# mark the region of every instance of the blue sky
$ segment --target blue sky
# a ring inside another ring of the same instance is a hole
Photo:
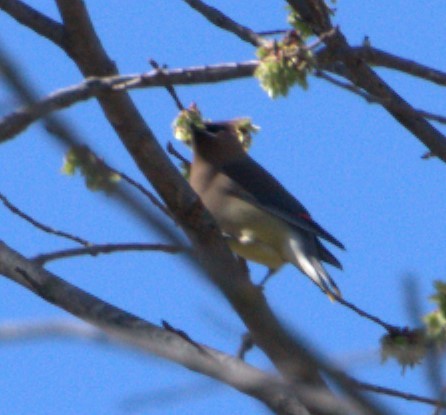
[[[344,265],[344,271],[331,271],[346,299],[396,325],[413,325],[404,280],[411,274],[424,312],[434,307],[427,302],[434,280],[446,278],[446,210],[445,165],[436,159],[420,160],[425,148],[381,108],[319,79],[309,78],[309,90],[293,89],[286,99],[270,100],[253,78],[214,85],[176,88],[183,103],[197,102],[205,117],[217,120],[249,115],[260,128],[250,154],[270,171],[311,211],[316,220],[345,244],[347,252],[333,251]],[[62,339],[50,339],[0,345],[0,401],[5,414],[121,414],[123,403],[138,397],[148,398],[140,412],[158,414],[186,414],[209,413],[258,413],[266,410],[255,401],[174,364],[128,350]],[[163,319],[183,330],[198,341],[232,354],[237,350],[244,327],[219,293],[194,271],[182,257],[162,253],[131,253],[57,261],[47,267],[67,280],[104,299],[157,324]],[[86,190],[81,178],[63,176],[60,171],[65,150],[45,133],[41,125],[35,124],[19,137],[0,146],[0,191],[19,207],[42,222],[97,243],[118,242],[162,242],[161,238],[123,209],[113,198]],[[104,8],[102,2],[85,1],[104,45],[123,73],[147,72],[150,57],[173,68],[254,59],[254,49],[234,36],[215,27],[181,1],[112,1]],[[307,339],[309,343],[363,381],[431,396],[423,365],[402,375],[400,366],[390,362],[381,366],[378,352],[381,329],[328,300],[295,269],[287,265],[267,285],[266,294],[271,306],[289,327]],[[375,47],[442,69],[446,63],[440,40],[446,37],[444,2],[361,2],[346,0],[337,2],[335,20],[352,45],[359,45],[367,34]],[[82,77],[63,52],[0,12],[0,41],[17,60],[43,96],[55,90],[80,82]],[[144,183],[143,179],[93,100],[75,106],[61,113],[79,135],[112,165]],[[0,323],[73,318],[5,279],[0,279]],[[26,256],[75,246],[69,242],[38,231],[0,206],[0,238]],[[241,23],[257,31],[286,28],[284,4],[260,0],[255,5],[222,0],[210,3]],[[162,145],[173,139],[171,124],[178,110],[163,88],[132,91],[134,100]],[[377,72],[417,108],[444,114],[445,93],[440,87],[386,70]],[[429,407],[388,398],[385,402],[408,415],[433,411]],[[16,106],[13,95],[0,83],[1,116]],[[34,1],[31,5],[58,20],[57,12],[52,2]],[[273,369],[258,350],[248,355],[249,362],[267,370]],[[261,266],[251,266],[254,280],[260,280],[265,271]],[[178,397],[172,402],[155,398],[174,390]],[[189,150],[175,141],[176,149],[190,158]]]

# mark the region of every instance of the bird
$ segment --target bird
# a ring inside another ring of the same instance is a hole
[[[229,246],[235,254],[247,260],[265,265],[269,270],[264,282],[286,263],[291,263],[307,276],[332,300],[342,297],[340,291],[322,263],[327,263],[342,270],[341,262],[319,241],[323,239],[344,250],[344,245],[313,220],[308,211],[278,180],[247,154],[238,137],[235,125],[229,121],[221,122],[204,122],[199,126],[191,125],[193,158],[190,167],[190,185],[201,199],[204,205],[214,218],[227,240]]]

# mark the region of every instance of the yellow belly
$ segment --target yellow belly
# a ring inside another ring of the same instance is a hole
[[[280,220],[248,203],[239,199],[233,199],[230,204],[218,210],[218,214],[214,215],[223,231],[232,237],[228,241],[230,248],[238,255],[248,260],[263,264],[269,268],[276,269],[285,263],[283,252],[284,242],[288,237],[288,230],[287,225]]]
[[[271,269],[277,269],[285,263],[285,262],[275,249],[268,245],[259,241],[243,242],[232,238],[227,241],[231,249],[231,250],[241,257],[254,262],[262,264],[266,266]]]

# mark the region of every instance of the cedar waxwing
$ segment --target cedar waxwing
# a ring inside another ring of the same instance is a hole
[[[273,177],[247,154],[240,143],[233,125],[229,122],[204,122],[204,129],[193,126],[192,146],[194,155],[190,172],[190,183],[227,237],[230,248],[239,256],[267,266],[271,274],[285,263],[292,263],[320,287],[332,299],[333,292],[340,296],[338,288],[321,263],[326,262],[342,270],[340,262],[323,246],[318,237],[322,238],[343,249],[343,245],[313,220],[304,206],[300,203]]]

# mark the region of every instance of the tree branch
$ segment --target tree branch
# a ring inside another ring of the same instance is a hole
[[[52,112],[66,108],[78,102],[95,97],[104,92],[128,90],[137,88],[166,86],[166,80],[172,85],[184,85],[221,82],[226,80],[252,76],[257,65],[258,61],[247,61],[249,62],[223,64],[210,66],[173,69],[160,71],[155,70],[148,73],[129,75],[120,75],[100,77],[91,77],[78,84],[55,92],[38,102],[35,97],[28,101],[28,106],[17,109],[0,120],[0,143],[15,136],[26,129],[32,123],[47,116]],[[0,53],[0,65],[2,58]]]
[[[55,337],[62,338],[69,338],[87,340],[100,345],[121,346],[128,346],[128,344],[124,343],[114,336],[109,336],[106,331],[99,330],[93,326],[75,321],[67,320],[59,320],[36,321],[13,321],[0,324],[0,342],[9,342],[34,340],[51,338]],[[411,393],[363,382],[350,377],[351,382],[360,388],[370,392],[425,404],[442,408],[446,406],[446,402],[441,401]],[[205,347],[204,352],[209,353]]]
[[[446,83],[446,74],[423,65],[401,58],[397,58],[384,52],[370,48],[355,49],[350,47],[342,34],[338,30],[335,35],[324,40],[328,49],[319,53],[321,64],[322,62],[322,55],[329,56],[330,68],[326,68],[323,64],[322,69],[333,69],[332,61],[342,61],[347,69],[346,74],[343,70],[341,75],[346,76],[357,86],[366,90],[369,94],[382,100],[382,104],[395,119],[411,132],[434,154],[446,162],[446,137],[424,119],[429,118],[442,122],[444,117],[438,116],[425,112],[416,111],[367,66],[360,63],[369,61],[370,64],[377,64],[406,72],[443,85]],[[314,33],[319,36],[334,29],[329,18],[328,8],[322,0],[288,0],[288,2],[313,29]],[[198,3],[197,10],[218,26],[237,34],[242,39],[254,45],[259,46],[242,35],[236,28],[238,24],[220,12],[216,15],[222,15],[224,22],[231,21],[234,25],[221,25],[212,20],[212,14],[206,5],[199,0],[195,0],[191,3]],[[183,0],[190,4],[191,0]]]
[[[249,43],[256,47],[261,46],[264,42],[261,36],[260,36],[247,27],[236,22],[217,9],[208,5],[200,0],[182,0],[204,16],[209,21],[215,25],[234,34],[244,41]]]
[[[32,225],[44,232],[65,238],[78,243],[84,246],[89,246],[90,242],[81,238],[66,232],[55,229],[40,222],[36,220],[22,211],[10,202],[4,195],[0,193],[0,200],[12,213],[17,215],[28,222]]]
[[[287,415],[309,415],[296,398],[304,392],[322,399],[321,391],[303,387],[299,392],[295,386],[291,387],[275,377],[268,375],[238,359],[201,345],[205,353],[180,336],[167,330],[162,329],[152,324],[107,303],[64,281],[55,275],[43,269],[0,242],[0,273],[34,292],[41,297],[102,330],[117,341],[145,352],[151,353],[177,363],[191,370],[207,375],[263,402],[277,413]],[[337,413],[345,413],[346,405],[325,396],[324,405],[327,400],[338,407]]]
[[[99,254],[104,254],[120,252],[137,251],[157,251],[169,253],[177,253],[187,251],[184,247],[161,244],[152,244],[134,243],[132,244],[129,243],[125,244],[112,244],[94,245],[82,248],[75,248],[38,255],[29,259],[42,266],[47,262],[67,258],[78,256],[89,255],[95,256]]]
[[[369,103],[374,103],[384,105],[385,101],[377,97],[371,95],[365,92],[361,89],[355,85],[349,82],[344,82],[337,79],[331,76],[320,70],[313,71],[315,76],[323,79],[339,87],[355,94],[365,99]],[[426,119],[429,119],[446,125],[446,116],[436,114],[419,109],[413,108],[406,114],[412,116],[420,116]],[[394,110],[401,112],[408,111],[408,108],[399,107],[395,107]]]
[[[64,33],[63,26],[59,23],[29,6],[20,0],[0,0],[0,9],[6,12],[17,21],[23,25],[29,28],[38,34],[50,40],[62,48]]]
[[[403,392],[392,388],[388,388],[364,382],[359,381],[355,379],[351,378],[351,381],[360,388],[367,391],[399,398],[410,401],[413,401],[422,403],[443,408],[446,407],[446,401],[441,401],[406,392]]]
[[[121,90],[128,90],[140,88],[165,86],[166,82],[172,85],[186,85],[206,83],[212,83],[252,76],[259,61],[249,61],[241,63],[231,63],[200,67],[164,69],[161,75],[158,71],[152,71],[148,73],[99,77],[92,77],[76,85],[56,91],[39,101],[18,109],[0,119],[0,143],[15,136],[23,131],[33,123],[55,111],[63,109],[82,101],[93,98],[106,91]],[[359,95],[370,103],[376,103],[382,105],[387,104],[385,100],[368,94],[354,84],[340,81],[320,70],[316,70],[313,75],[320,77],[337,86]],[[417,116],[443,123],[446,123],[446,117],[420,109],[394,106],[394,111],[413,116]]]
[[[106,116],[141,170],[161,196],[174,214],[193,244],[200,262],[214,283],[218,286],[249,328],[258,346],[262,348],[282,373],[288,378],[306,381],[310,385],[324,385],[318,372],[316,363],[309,360],[304,348],[293,340],[281,326],[267,305],[263,294],[251,283],[241,267],[230,252],[211,216],[167,157],[127,94],[121,91],[108,94],[100,94],[99,101]],[[93,76],[116,75],[115,68],[106,64],[111,61],[106,55],[94,31],[83,3],[77,0],[56,0],[68,32],[69,56],[81,55],[75,60],[85,77]]]
[[[411,60],[400,57],[370,46],[365,46],[361,47],[352,47],[351,52],[371,65],[385,67],[396,70],[430,81],[439,85],[446,86],[446,72],[435,69]]]
[[[357,86],[363,89],[373,96],[383,100],[383,107],[400,123],[411,132],[434,154],[446,163],[446,137],[420,116],[407,115],[415,110],[388,85],[362,60],[353,52],[344,35],[338,30],[333,35],[323,39],[332,62],[341,62],[345,68],[342,75],[347,77]],[[320,0],[286,0],[290,5],[297,11],[317,35],[332,30],[333,26],[327,16],[325,3]],[[401,109],[399,112],[395,108]]]

